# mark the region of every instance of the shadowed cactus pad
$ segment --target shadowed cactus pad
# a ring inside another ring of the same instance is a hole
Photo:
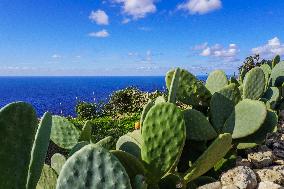
[[[278,88],[276,87],[270,87],[270,89],[269,87],[265,93],[264,92],[263,98],[267,99],[272,107],[273,108],[274,108],[276,104],[280,97],[280,93]]]
[[[233,140],[234,139],[245,137],[254,133],[259,129],[264,122],[267,112],[265,104],[262,102],[254,100],[244,99],[236,105],[234,110],[228,119],[225,123],[224,127],[223,132],[232,133]]]
[[[231,134],[226,133],[218,136],[212,143],[208,148],[194,163],[186,173],[184,177],[184,179],[187,183],[197,178],[205,173],[213,167],[220,159],[224,157],[231,147],[232,138]]]
[[[192,140],[199,141],[204,141],[213,139],[218,136],[216,132],[210,123],[204,115],[200,112],[196,110],[192,109],[189,109],[184,111],[184,118],[186,126],[186,130],[187,138]]]
[[[124,135],[119,138],[116,144],[116,150],[119,150],[124,151],[133,155],[139,159],[141,159],[141,154],[142,138],[140,130],[136,130],[132,132],[130,132]]]
[[[86,141],[90,142],[92,134],[92,129],[93,123],[92,125],[91,121],[87,121],[84,125],[84,126],[80,135],[79,141]]]
[[[212,124],[216,131],[220,133],[221,132],[224,125],[224,124],[234,109],[234,107],[241,99],[241,95],[237,85],[235,84],[230,84],[219,91],[213,94],[213,95],[210,102],[210,106],[211,120]]]
[[[36,187],[37,183],[40,178],[40,174],[41,174],[49,144],[52,122],[52,117],[50,113],[46,112],[43,116],[40,123],[36,133],[34,142],[31,154],[31,158],[29,168],[28,176],[26,185],[27,189],[33,189]]]
[[[23,102],[15,102],[7,105],[0,110],[0,145],[1,143],[0,152],[0,184],[1,188],[5,189],[16,188],[25,188],[26,183],[27,179],[30,160],[30,156],[34,139],[35,137],[37,126],[37,118],[34,110],[32,106]]]
[[[37,184],[36,189],[54,189],[56,188],[57,176],[56,172],[49,166],[45,164],[44,164],[40,177],[40,178]]]
[[[69,158],[64,165],[59,175],[56,188],[59,189],[82,188],[89,189],[95,188],[112,189],[131,189],[130,180],[124,168],[117,158],[112,154],[103,148],[95,146],[91,144],[84,147]]]
[[[144,122],[144,125],[142,129],[142,135],[143,141],[141,153],[142,159],[146,164],[146,168],[148,169],[154,180],[158,180],[173,166],[176,161],[180,156],[183,148],[186,137],[186,132],[185,125],[182,112],[172,103],[161,103],[152,107],[148,113]]]
[[[284,61],[281,62],[277,64],[276,65],[272,70],[270,78],[271,86],[274,86],[279,87],[283,84],[284,80]]]
[[[262,69],[258,67],[254,67],[256,68],[251,69],[246,75],[243,88],[243,97],[246,98],[254,100],[256,100],[261,97],[264,91],[265,85],[265,77],[264,73]]]
[[[70,122],[65,118],[64,117],[56,116],[52,116],[52,123],[51,136],[51,140],[57,145],[62,148],[66,149],[70,149],[76,145],[79,139],[80,135],[80,130],[79,130]]]
[[[228,85],[228,80],[226,74],[221,70],[217,70],[212,72],[211,72],[208,77],[206,81],[206,85],[205,85],[209,91],[213,94],[218,91],[222,89],[224,87]]]
[[[55,153],[51,158],[51,167],[55,170],[58,175],[59,175],[62,168],[66,161],[66,159],[64,155],[57,153]]]
[[[205,105],[203,106],[209,105],[209,101],[211,97],[211,94],[209,90],[203,85],[201,81],[200,81],[193,75],[187,71],[181,68],[180,72],[179,81],[179,85],[177,93],[177,100],[178,100],[186,104],[187,104],[195,106]],[[174,72],[174,70],[171,70],[167,73],[166,78],[166,85],[169,90],[170,88]]]

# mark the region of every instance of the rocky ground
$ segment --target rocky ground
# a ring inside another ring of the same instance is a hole
[[[279,127],[277,132],[268,134],[265,145],[263,145],[253,149],[247,150],[244,157],[239,157],[236,162],[236,167],[225,172],[221,176],[219,181],[202,186],[197,189],[284,189],[284,120],[279,122]]]

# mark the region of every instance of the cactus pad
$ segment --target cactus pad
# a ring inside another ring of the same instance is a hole
[[[88,121],[85,123],[80,135],[79,141],[86,141],[90,142],[92,134],[92,127],[93,125],[91,121]]]
[[[243,91],[243,97],[246,98],[250,99],[255,100],[259,99],[262,95],[264,91],[265,85],[265,77],[264,73],[262,69],[258,67],[254,67],[256,68],[251,69],[246,75],[244,82]]]
[[[152,106],[154,106],[155,103],[151,100],[143,107],[143,109],[140,120],[140,128],[142,128],[143,124],[143,123],[148,112]]]
[[[217,133],[216,132],[208,120],[202,113],[194,109],[189,109],[184,111],[184,117],[186,128],[187,139],[198,141],[205,141],[215,139],[213,138],[217,137]]]
[[[94,145],[102,147],[106,149],[111,149],[115,143],[114,144],[114,140],[112,136],[107,136],[109,137],[106,137],[102,139],[96,143]]]
[[[15,102],[7,105],[0,110],[0,145],[1,143],[0,152],[0,176],[0,184],[1,188],[5,189],[16,188],[25,188],[27,180],[29,166],[30,160],[30,154],[32,149],[33,143],[35,137],[37,126],[37,119],[36,114],[32,106],[23,102]]]
[[[44,164],[40,177],[40,178],[37,184],[36,189],[54,189],[56,188],[57,176],[56,172],[49,166],[45,164]]]
[[[268,109],[266,118],[263,124],[260,129],[253,134],[248,136],[247,137],[235,140],[234,142],[238,143],[237,147],[238,149],[242,149],[251,148],[257,145],[261,144],[265,141],[267,134],[267,133],[271,133],[275,131],[277,129],[278,117],[276,113],[273,111],[269,110]]]
[[[26,185],[27,189],[34,189],[36,186],[40,177],[45,160],[47,151],[48,149],[50,138],[51,129],[52,123],[52,117],[50,113],[46,112],[43,116],[40,123],[35,136],[33,147],[31,153],[31,157],[29,166],[29,170],[28,174],[27,183]]]
[[[209,90],[203,85],[201,81],[200,81],[193,75],[187,71],[181,68],[179,80],[179,85],[177,93],[177,100],[178,100],[186,104],[192,105],[195,106],[205,106],[209,105],[210,97],[211,99],[211,94]],[[166,78],[166,84],[168,89],[170,88],[174,72],[174,70],[171,70],[167,73]]]
[[[267,64],[263,64],[259,67],[263,70],[265,77],[265,79],[266,87],[269,82],[270,75],[272,70],[271,71],[271,67]]]
[[[64,155],[57,153],[55,153],[51,158],[51,167],[55,170],[58,175],[59,175],[62,168],[66,161],[66,159]]]
[[[277,55],[273,58],[272,63],[272,67],[273,69],[276,65],[277,64],[280,62],[280,55]]]
[[[277,64],[276,65],[272,70],[270,78],[271,86],[279,87],[282,86],[282,85],[284,81],[284,76],[283,78],[284,72],[284,61],[281,62]]]
[[[232,138],[231,134],[226,133],[218,136],[212,143],[208,148],[194,163],[186,173],[184,177],[184,179],[187,183],[197,178],[205,173],[213,167],[217,162],[223,158],[230,149],[231,147]]]
[[[234,110],[234,106],[241,100],[241,95],[238,88],[236,84],[230,84],[219,91],[213,94],[212,99],[211,97],[210,105],[211,121],[213,126],[218,133],[220,133],[221,132],[225,122],[233,111]]]
[[[124,168],[118,159],[112,154],[106,150],[100,147],[95,146],[91,144],[84,147],[71,156],[66,162],[63,167],[58,178],[56,189],[60,189],[81,188],[90,189],[94,188],[113,189],[131,189],[130,180]]]
[[[134,130],[136,131],[130,132],[124,135],[119,138],[116,144],[116,150],[119,150],[124,151],[133,155],[139,159],[141,159],[141,153],[142,139],[141,132],[138,130]]]
[[[176,96],[178,89],[179,84],[180,70],[178,67],[177,69],[175,69],[171,83],[170,90],[169,88],[168,102],[172,103],[176,103]]]
[[[236,105],[234,110],[228,119],[225,123],[224,127],[223,132],[232,133],[233,140],[234,139],[245,137],[254,133],[261,127],[264,122],[267,113],[265,104],[262,102],[254,100],[246,99],[244,99]]]
[[[218,70],[211,72],[208,77],[205,85],[209,91],[213,94],[228,85],[228,80],[226,74],[221,70]]]
[[[148,113],[144,122],[144,125],[142,129],[142,135],[143,141],[141,153],[142,160],[146,163],[147,168],[153,177],[153,180],[157,180],[161,178],[174,164],[181,154],[184,144],[186,137],[186,130],[182,112],[172,103],[161,103],[152,107]]]
[[[70,122],[65,118],[64,117],[56,116],[52,116],[52,123],[51,136],[51,140],[57,145],[62,148],[66,149],[70,149],[76,145],[80,136],[80,131]]]
[[[89,144],[89,142],[85,141],[81,141],[83,142],[78,142],[70,151],[68,155],[68,158],[72,156],[74,153],[78,151],[85,146]]]
[[[134,187],[132,188],[137,189],[147,189],[148,187],[148,183],[147,185],[146,180],[144,176],[142,175],[137,175],[135,176]]]
[[[276,87],[270,87],[270,89],[269,87],[265,93],[264,92],[263,98],[269,99],[268,100],[270,103],[273,109],[274,107],[275,109],[276,104],[280,97],[280,93],[278,88]]]

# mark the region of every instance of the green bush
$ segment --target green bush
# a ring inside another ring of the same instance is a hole
[[[96,118],[97,116],[98,118],[99,113],[97,104],[93,103],[86,102],[82,101],[79,101],[76,105],[75,110],[78,118],[81,119],[87,120]]]

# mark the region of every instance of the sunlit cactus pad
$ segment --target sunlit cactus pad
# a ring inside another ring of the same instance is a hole
[[[172,103],[159,103],[151,108],[147,115],[142,128],[142,136],[143,140],[142,149],[141,153],[142,159],[147,165],[147,167],[153,175],[157,179],[163,176],[172,166],[176,160],[179,156],[183,148],[186,136],[185,122],[184,121],[182,112]]]
[[[117,158],[112,154],[106,150],[100,147],[95,146],[91,144],[84,147],[69,158],[63,167],[58,178],[56,188],[59,189],[82,188],[89,189],[97,188],[108,189],[131,189],[130,180],[124,168]]]
[[[66,149],[70,149],[76,145],[79,139],[80,135],[80,130],[76,128],[73,124],[69,122],[66,118],[58,116],[52,116],[52,122],[51,139],[55,144],[62,148]]]
[[[244,81],[243,92],[244,99],[245,98],[256,100],[259,98],[260,98],[264,91],[265,85],[265,77],[264,73],[262,69],[258,67],[255,67],[247,73]]]
[[[205,85],[209,91],[213,94],[218,91],[222,89],[224,87],[228,85],[228,80],[226,75],[224,71],[220,70],[216,70],[212,72],[211,72],[208,77],[206,81],[206,85]]]

